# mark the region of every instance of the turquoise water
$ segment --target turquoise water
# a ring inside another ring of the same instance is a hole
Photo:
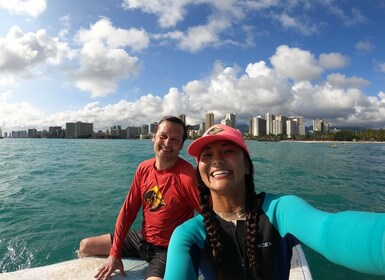
[[[80,240],[85,237],[109,232],[113,230],[116,217],[126,195],[137,165],[141,161],[154,155],[151,140],[80,140],[58,139],[1,139],[0,144],[0,273],[26,268],[46,265],[75,258],[77,248]],[[271,143],[248,141],[255,168],[255,180],[257,191],[297,194],[318,208],[329,211],[348,210],[359,210],[385,212],[385,144],[377,144],[339,143],[335,149],[328,143],[299,143],[277,142]],[[358,273],[333,264],[310,249],[304,247],[314,279],[385,279],[381,277]],[[181,155],[195,165],[194,160],[186,155],[185,148]],[[133,227],[140,228],[140,220]]]

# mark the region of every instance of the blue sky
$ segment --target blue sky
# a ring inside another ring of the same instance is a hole
[[[384,26],[385,2],[381,0],[353,1],[267,0],[245,1],[221,0],[103,0],[12,0],[0,0],[0,126],[3,131],[24,130],[29,128],[46,129],[50,126],[65,126],[66,122],[81,121],[94,123],[94,130],[104,130],[114,125],[141,125],[156,121],[165,115],[186,114],[188,124],[197,124],[204,121],[205,112],[214,112],[217,123],[228,113],[236,113],[238,124],[247,122],[250,117],[269,113],[288,116],[301,115],[309,125],[314,118],[323,119],[333,126],[360,126],[378,128],[385,128],[385,45]]]

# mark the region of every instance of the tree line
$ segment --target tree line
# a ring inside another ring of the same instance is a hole
[[[385,129],[377,129],[379,130],[371,129],[366,130],[359,131],[343,130],[339,130],[335,132],[326,132],[328,133],[318,132],[308,133],[305,135],[293,135],[289,138],[287,135],[283,134],[274,135],[272,134],[261,136],[254,136],[250,134],[245,134],[245,139],[249,140],[268,141],[296,140],[311,141],[345,141],[368,142],[385,142]]]

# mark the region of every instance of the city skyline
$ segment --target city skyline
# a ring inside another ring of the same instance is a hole
[[[301,115],[308,120],[319,118],[327,120],[333,126],[357,126],[375,128],[385,128],[385,39],[383,35],[385,4],[382,0],[364,1],[305,1],[301,0],[285,1],[218,1],[179,1],[165,0],[163,5],[156,5],[156,1],[112,0],[89,0],[79,1],[71,0],[55,2],[44,0],[0,0],[0,125],[4,131],[21,130],[30,127],[42,129],[48,124],[64,126],[66,122],[93,122],[96,130],[105,130],[114,122],[124,126],[137,125],[169,115],[187,114],[186,123],[199,123],[202,113],[211,111],[218,116],[235,111],[240,122],[247,123],[250,116],[268,112],[290,115]]]
[[[236,113],[227,113],[223,116],[215,116],[215,114],[211,112],[207,112],[202,117],[202,122],[192,124],[186,123],[186,115],[183,113],[175,116],[179,118],[185,122],[187,127],[197,127],[196,131],[200,131],[200,136],[209,127],[215,124],[225,124],[237,128],[237,126],[243,127],[248,125],[249,132],[252,133],[250,126],[251,119],[259,118],[265,119],[268,115],[274,117],[269,121],[285,119],[285,121],[289,119],[296,121],[299,117],[301,120],[301,129],[299,134],[304,135],[305,130],[305,121],[302,116],[285,116],[278,114],[278,115],[267,113],[262,117],[261,115],[255,116],[250,116],[247,123],[237,123]],[[75,122],[68,122],[63,126],[48,126],[42,130],[38,130],[35,128],[29,128],[25,130],[11,131],[3,131],[3,135],[10,137],[13,133],[16,135],[24,135],[21,137],[27,137],[28,133],[46,132],[61,130],[66,131],[67,126],[71,126],[71,131],[77,130],[74,128],[78,123],[87,126],[87,132],[89,129],[89,125],[93,125],[93,123],[88,123],[80,121]],[[123,130],[131,128],[140,128],[144,129],[146,125],[148,132],[145,132],[145,134],[153,132],[156,124],[160,120],[148,122],[138,125],[123,126],[119,124],[112,124],[105,130],[92,129],[94,133],[111,133],[111,130]],[[326,121],[319,119],[311,120],[312,124],[316,121],[319,121],[329,126]],[[207,121],[209,121],[209,125],[207,127]],[[285,130],[286,133],[286,128],[280,128]],[[71,132],[72,135],[75,132]],[[0,126],[0,131],[2,130]]]

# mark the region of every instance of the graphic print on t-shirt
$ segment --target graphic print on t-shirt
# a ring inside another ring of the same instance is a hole
[[[158,209],[165,204],[164,200],[156,184],[154,187],[144,194],[144,200],[146,201],[150,208],[150,211],[154,211]]]

